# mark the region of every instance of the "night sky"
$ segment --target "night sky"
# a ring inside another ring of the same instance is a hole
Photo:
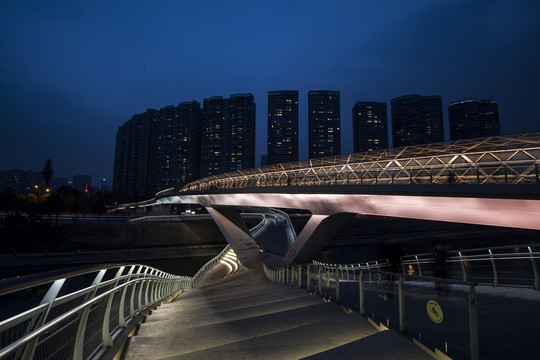
[[[353,1],[115,1],[92,2],[74,1],[0,1],[0,171],[14,168],[41,171],[47,157],[52,158],[57,176],[94,175],[94,186],[102,176],[112,181],[116,129],[135,114],[172,104],[219,95],[226,97],[235,93],[253,93],[257,104],[257,164],[266,151],[267,91],[284,89],[299,90],[300,112],[300,158],[307,158],[307,94],[310,89],[341,90],[342,153],[352,152],[352,107],[356,101],[389,101],[393,98],[411,93],[442,96],[447,139],[447,103],[464,98],[495,96],[499,101],[502,134],[540,130],[540,1],[499,0]]]

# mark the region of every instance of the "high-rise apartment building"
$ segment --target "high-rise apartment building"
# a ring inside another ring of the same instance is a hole
[[[116,142],[113,187],[113,191],[122,193],[126,199],[136,200],[153,196],[156,192],[173,187],[178,187],[205,176],[236,170],[255,167],[255,106],[253,94],[236,94],[227,99],[220,97],[205,98],[202,111],[198,101],[181,102],[178,106],[165,106],[159,110],[149,109],[144,113],[135,115],[118,129]]]
[[[141,198],[153,196],[157,191],[172,187],[179,186],[199,178],[200,148],[200,125],[201,111],[199,102],[194,101],[182,103],[178,106],[167,106],[159,110],[149,109],[144,113],[135,115],[118,129],[116,142],[113,187],[113,191],[122,193],[126,198],[136,200]]]
[[[268,92],[268,127],[267,158],[268,164],[276,164],[294,161],[298,161],[298,91],[283,90],[281,91],[272,91]]]
[[[387,110],[387,103],[383,102],[357,102],[353,107],[352,111],[353,127],[353,152],[363,152],[384,149],[388,148]]]
[[[253,95],[249,94],[235,94],[227,98],[217,96],[205,99],[203,103],[201,152],[201,177],[204,177],[229,171],[251,168],[255,166],[255,115],[256,107]]]
[[[189,101],[179,103],[177,117],[182,120],[177,122],[174,130],[175,144],[173,151],[173,158],[177,173],[173,174],[179,183],[174,186],[187,183],[200,178],[201,131],[202,110],[198,101]]]
[[[225,158],[223,172],[245,169],[255,167],[255,130],[256,108],[253,95],[249,94],[235,94],[230,96],[228,103],[228,115],[226,119],[225,150]]]
[[[159,120],[159,111],[153,109],[149,109],[144,113],[135,115],[128,121],[119,127],[116,137],[116,142],[113,181],[113,191],[120,193],[131,199],[137,199],[142,196],[151,196],[151,182],[152,138],[155,123]]]
[[[178,119],[176,118],[177,108],[171,104],[160,109],[157,119],[153,125],[152,154],[150,166],[151,175],[150,177],[151,181],[150,192],[154,193],[160,190],[172,187],[172,184],[174,167],[172,158],[175,140],[173,139],[174,135],[174,128]]]
[[[223,172],[222,167],[225,158],[224,143],[226,128],[225,121],[228,115],[228,99],[224,99],[220,96],[216,96],[209,98],[205,98],[203,102],[201,140],[201,156],[200,173],[201,177],[205,177]]]
[[[470,99],[466,99],[453,102],[448,105],[449,124],[450,132],[450,141],[489,136],[493,136],[500,135],[500,129],[498,107],[498,102],[494,99],[481,100],[474,98]]]
[[[200,152],[200,136],[201,114],[200,104],[196,101],[181,102],[177,107],[173,106],[166,106],[159,111],[159,117],[154,124],[153,137],[152,175],[151,190],[153,192],[172,187],[176,187],[199,178]]]
[[[391,99],[392,132],[393,138],[393,146],[396,147],[425,144],[444,141],[444,133],[442,113],[442,102],[440,96],[422,96],[415,94]]]
[[[315,90],[317,91],[309,91],[308,96],[308,129],[309,133],[308,137],[309,147],[308,154],[310,159],[327,156],[338,155],[341,153],[340,118],[340,91]]]

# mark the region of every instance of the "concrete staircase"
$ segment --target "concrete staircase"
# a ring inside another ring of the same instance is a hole
[[[242,268],[235,274],[224,277],[228,272],[226,267],[220,264],[213,268],[199,284],[197,288],[185,291],[171,303],[162,305],[150,315],[126,345],[122,358],[126,360],[153,359],[330,359],[431,359],[428,355],[404,337],[392,330],[379,332],[357,313],[346,313],[337,304],[324,302],[319,296],[311,296],[304,291],[268,282],[259,266],[251,270]]]

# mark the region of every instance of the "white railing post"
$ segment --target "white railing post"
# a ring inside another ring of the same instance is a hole
[[[359,277],[359,309],[360,315],[364,315],[365,313],[365,306],[364,281],[364,272],[360,270]]]
[[[145,294],[144,298],[145,302],[144,306],[147,307],[150,303],[149,295],[150,289],[150,288],[152,285],[152,279],[146,281]],[[149,274],[148,274],[151,279],[153,277],[154,270],[151,270]]]
[[[46,310],[43,314],[39,315],[34,324],[28,326],[26,333],[29,333],[35,329],[39,328],[43,325],[54,302],[57,296],[65,281],[65,279],[61,279],[55,281],[51,286],[42,300],[40,304],[49,304]],[[22,360],[28,360],[32,359],[34,355],[35,349],[38,339],[36,338],[28,343],[24,348],[23,353],[21,357]]]
[[[534,288],[535,290],[539,290],[540,286],[540,281],[538,271],[533,254],[531,247],[529,246],[528,248],[532,264],[534,273]]]
[[[460,261],[463,274],[463,281],[467,281],[467,274],[464,262],[463,257],[461,252],[458,252],[459,258],[460,256]]]
[[[403,275],[399,275],[398,295],[399,305],[399,330],[402,334],[405,330],[405,318],[404,297],[404,277]]]
[[[491,249],[488,249],[492,265],[493,273],[493,286],[496,287],[498,286],[498,273],[496,267],[495,260],[493,257],[493,255]]]
[[[474,285],[470,285],[469,296],[468,294],[469,308],[469,320],[470,342],[471,360],[479,360],[479,350],[478,327],[478,319],[477,298],[475,289]]]
[[[318,269],[318,289],[319,295],[323,296],[322,295],[322,268],[319,264]]]
[[[150,297],[150,304],[154,304],[157,300],[157,292],[159,283],[158,283],[157,279],[152,279],[154,280],[151,280]],[[159,276],[160,271],[156,271],[154,275],[154,277]]]
[[[132,286],[132,288],[130,296],[130,318],[134,318],[136,315],[136,305],[135,307],[136,291],[138,286],[142,286],[140,281],[135,281]],[[142,266],[138,265],[140,266],[135,274],[137,279],[140,277],[140,273],[142,269]]]
[[[116,293],[115,291],[109,295],[103,319],[102,328],[102,342],[104,347],[113,347],[113,340],[110,334],[110,315],[112,303],[114,297]],[[120,277],[125,267],[121,266],[118,270],[115,276],[116,281],[114,283],[113,288],[117,287]]]
[[[119,326],[123,328],[127,327],[127,323],[125,317],[125,301],[127,289],[134,285],[128,285],[123,288],[118,311],[119,311]],[[135,268],[135,265],[132,265],[126,277],[126,282],[130,281],[132,273]]]
[[[335,289],[336,303],[339,303],[340,301],[340,270],[337,266],[336,268],[335,271]]]
[[[310,274],[310,264],[308,264],[307,267],[306,272],[307,278],[306,282],[306,286],[308,293],[311,289]]]
[[[147,282],[146,280],[142,280],[141,279],[140,284],[138,291],[138,302],[137,311],[141,311],[144,307],[145,304],[143,304],[143,291]],[[146,278],[147,273],[149,270],[149,268],[146,268],[142,275],[144,279],[145,276]]]
[[[75,339],[73,358],[73,360],[83,360],[84,345],[84,341],[87,322],[88,318],[91,308],[91,306],[86,306],[80,318],[77,333]],[[93,292],[89,294],[88,301],[95,297],[98,288],[105,274],[106,269],[100,270],[92,285],[95,287]]]

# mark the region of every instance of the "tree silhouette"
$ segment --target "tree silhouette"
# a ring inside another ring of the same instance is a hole
[[[54,174],[53,165],[52,167],[52,162],[51,158],[47,158],[45,164],[45,165],[41,173],[45,182],[45,187],[48,188],[51,179]]]

